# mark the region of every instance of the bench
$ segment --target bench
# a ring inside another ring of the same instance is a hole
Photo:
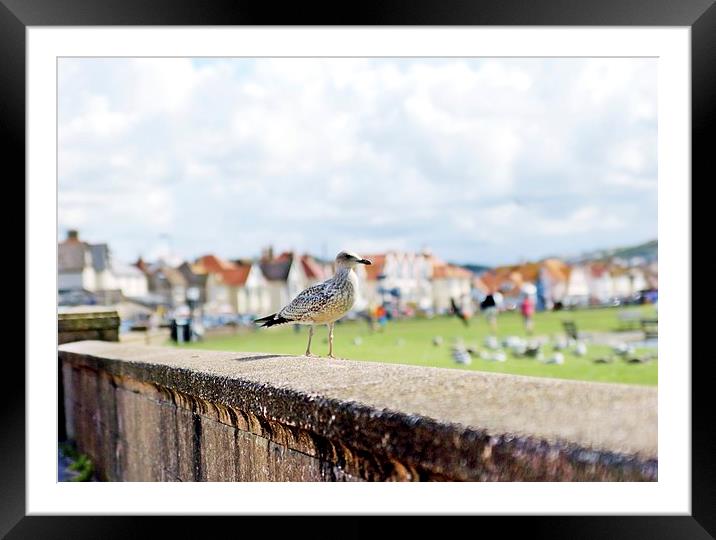
[[[579,339],[577,328],[575,322],[570,320],[566,320],[562,322],[565,332],[567,336],[575,340]]]
[[[641,319],[641,327],[644,334],[645,339],[658,339],[658,319]]]
[[[619,330],[633,330],[639,328],[640,323],[641,319],[641,314],[639,311],[631,310],[626,310],[618,312]]]

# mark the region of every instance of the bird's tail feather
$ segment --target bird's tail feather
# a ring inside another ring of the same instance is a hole
[[[254,320],[254,323],[259,324],[260,327],[269,327],[290,322],[290,320],[280,316],[276,313],[275,313],[268,316]]]

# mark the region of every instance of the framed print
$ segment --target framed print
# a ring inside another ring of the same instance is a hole
[[[6,362],[8,380],[25,380],[25,395],[5,391],[2,531],[10,537],[100,537],[132,530],[134,515],[349,515],[368,533],[371,515],[500,516],[481,520],[496,531],[516,516],[531,534],[553,537],[714,537],[713,451],[705,366],[691,359],[691,177],[704,176],[711,165],[707,136],[713,126],[716,8],[709,1],[599,3],[375,3],[344,19],[333,7],[304,6],[279,11],[249,3],[109,3],[0,0],[3,124],[10,161],[26,179],[27,343],[25,370]],[[658,296],[658,254],[661,259],[662,295]]]

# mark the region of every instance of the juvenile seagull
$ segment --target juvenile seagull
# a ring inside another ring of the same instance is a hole
[[[333,358],[333,331],[335,322],[346,314],[353,306],[357,296],[358,284],[358,278],[354,270],[357,264],[371,265],[371,261],[361,258],[353,252],[341,251],[336,257],[336,272],[334,276],[323,282],[309,287],[300,293],[291,302],[276,313],[253,321],[263,327],[270,327],[276,325],[289,323],[309,325],[309,337],[305,356],[312,356],[310,348],[315,324],[326,324],[328,328],[329,348],[328,357]]]

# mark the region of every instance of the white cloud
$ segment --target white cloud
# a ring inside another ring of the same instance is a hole
[[[85,136],[92,137],[116,137],[121,135],[129,129],[133,121],[132,116],[124,113],[110,110],[108,99],[104,96],[89,96],[86,103],[86,108],[82,113],[71,120],[64,126],[63,135],[68,141]]]
[[[557,219],[547,216],[543,216],[535,222],[536,231],[547,236],[566,236],[603,230],[618,230],[624,226],[624,222],[618,217],[610,213],[606,210],[593,206],[585,206],[576,209],[565,216]]]
[[[358,249],[419,248],[427,244],[443,258],[489,262],[510,261],[519,254],[596,247],[604,242],[620,243],[656,235],[656,61],[652,59],[221,59],[62,59],[59,64],[59,218],[61,227],[78,226],[113,244],[124,258],[131,258],[164,233],[172,234],[174,248],[188,258],[211,250],[227,256],[256,255],[263,243],[321,252],[353,244]]]

